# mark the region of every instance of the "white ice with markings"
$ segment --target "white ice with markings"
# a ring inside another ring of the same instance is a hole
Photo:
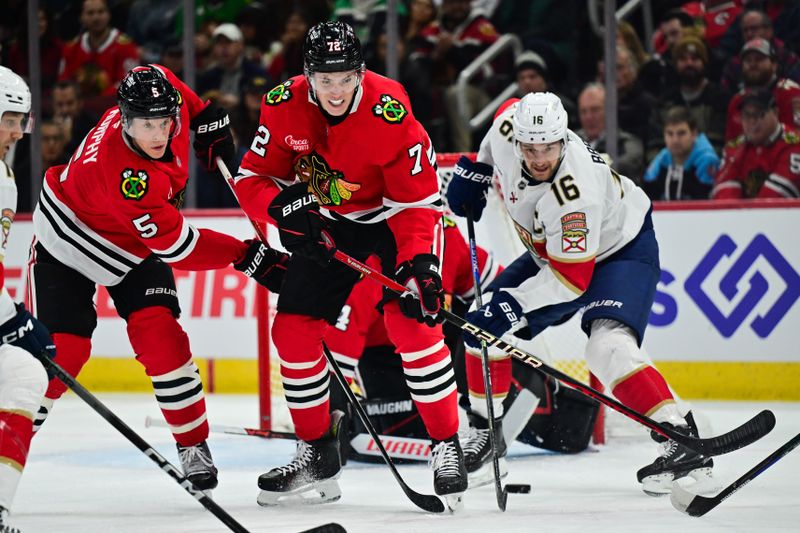
[[[214,500],[252,532],[296,532],[332,521],[342,524],[348,532],[460,532],[502,533],[544,531],[592,533],[628,531],[709,532],[800,531],[800,450],[794,451],[704,517],[694,519],[673,509],[668,497],[654,498],[642,493],[634,476],[637,469],[655,459],[656,446],[643,431],[610,439],[610,443],[573,456],[549,454],[515,442],[510,450],[508,482],[532,484],[530,495],[510,495],[506,513],[498,511],[492,484],[466,493],[463,509],[454,514],[432,515],[419,510],[407,499],[384,464],[347,463],[340,480],[343,497],[333,504],[287,508],[260,508],[256,503],[258,474],[289,461],[295,445],[292,441],[263,439],[256,437],[212,434],[209,444],[220,472],[220,485],[213,493]],[[70,394],[60,400],[40,433],[34,439],[27,467],[12,510],[12,523],[26,533],[111,532],[206,533],[229,530],[80,399]],[[766,407],[776,412],[777,425],[771,434],[747,448],[716,459],[716,477],[721,487],[730,483],[800,431],[800,403],[695,402],[695,409],[704,412],[718,432],[727,431]],[[155,400],[149,395],[103,394],[98,397],[175,465],[179,464],[173,440],[165,428],[144,428],[145,415],[159,415]],[[258,416],[255,396],[210,395],[207,399],[211,423],[253,427]],[[399,472],[417,492],[432,493],[432,474],[425,465],[400,465]]]

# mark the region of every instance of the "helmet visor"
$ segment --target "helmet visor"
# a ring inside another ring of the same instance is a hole
[[[354,91],[360,85],[363,74],[360,70],[350,70],[352,71],[328,72],[314,72],[310,74],[309,79],[310,84],[314,92],[326,92],[324,93],[337,92],[346,93]]]
[[[0,117],[0,131],[23,134],[30,133],[32,132],[34,124],[33,114],[29,112],[25,113],[13,111],[4,111]]]
[[[123,120],[123,131],[132,138],[141,143],[156,144],[162,141],[165,143],[180,133],[181,129],[180,115],[163,115],[165,116],[141,117],[134,117]]]

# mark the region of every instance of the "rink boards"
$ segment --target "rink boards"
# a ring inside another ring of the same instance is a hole
[[[800,224],[800,202],[792,204],[698,203],[658,204],[653,218],[660,244],[662,275],[643,346],[677,391],[685,398],[800,400],[800,345],[796,331],[800,322],[800,241],[794,231]],[[257,391],[255,284],[230,268],[214,272],[175,272],[182,313],[181,322],[191,338],[192,349],[209,388],[218,392],[253,392]],[[93,340],[93,357],[80,379],[94,390],[149,390],[151,386],[133,357],[123,321],[117,318],[107,292],[101,288],[96,297],[98,324]],[[30,218],[21,217],[13,224],[5,262],[6,286],[15,299],[23,296],[27,251],[33,231]],[[190,223],[248,239],[253,234],[248,222],[235,211],[188,211]],[[493,243],[497,257],[505,264],[520,252],[517,242],[490,211],[477,226],[478,243]]]

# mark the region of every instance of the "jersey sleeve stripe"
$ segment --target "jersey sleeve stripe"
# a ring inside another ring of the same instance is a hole
[[[240,167],[237,173],[234,177],[234,184],[238,184],[240,180],[255,177],[260,178],[267,177],[271,179],[277,183],[281,188],[287,187],[295,182],[295,178],[289,179],[283,179],[273,176],[263,176],[257,173],[252,171],[245,168]]]
[[[192,226],[184,221],[184,226],[177,243],[168,249],[161,251],[153,249],[154,253],[166,262],[176,262],[182,260],[192,252],[200,236],[198,231]]]
[[[782,196],[789,198],[795,198],[800,197],[800,192],[796,186],[791,181],[780,175],[772,172],[767,179],[765,186],[769,187]]]

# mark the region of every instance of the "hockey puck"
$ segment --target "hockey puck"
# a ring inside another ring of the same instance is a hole
[[[531,485],[527,484],[508,484],[505,488],[508,493],[521,494],[529,494],[531,491]]]

